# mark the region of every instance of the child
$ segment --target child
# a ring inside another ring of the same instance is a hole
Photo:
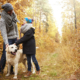
[[[21,33],[25,34],[24,35],[22,38],[15,42],[17,43],[14,44],[19,45],[21,43],[23,43],[23,53],[26,54],[28,65],[28,71],[26,75],[23,77],[28,77],[32,74],[31,69],[31,57],[36,67],[36,71],[37,69],[36,74],[37,75],[41,74],[40,73],[40,68],[37,61],[35,56],[36,52],[35,40],[34,35],[35,31],[34,33],[35,30],[32,26],[32,20],[27,18],[24,18],[24,21],[22,26],[21,27]]]

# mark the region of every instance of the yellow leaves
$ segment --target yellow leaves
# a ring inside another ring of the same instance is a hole
[[[18,3],[16,3],[15,6],[16,7],[20,9],[20,4]]]
[[[53,52],[55,48],[55,42],[53,38],[49,38],[51,37],[46,33],[46,34],[37,33],[35,34],[36,40],[36,45],[39,47],[39,51],[44,52]]]
[[[21,6],[29,6],[30,7],[32,3],[33,0],[23,0],[20,2]]]

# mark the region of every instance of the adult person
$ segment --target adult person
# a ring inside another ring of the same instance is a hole
[[[16,15],[13,10],[13,6],[9,3],[7,3],[3,5],[2,6],[3,11],[1,13],[0,26],[1,34],[3,38],[4,43],[3,44],[3,53],[1,59],[0,73],[2,70],[2,73],[5,66],[6,62],[6,53],[5,48],[9,46],[8,45],[15,43],[18,38],[19,38],[18,31],[17,24],[16,24],[18,20],[17,21]],[[13,66],[11,66],[11,73],[13,74],[14,73],[13,70]],[[1,66],[2,66],[2,67],[1,68]]]

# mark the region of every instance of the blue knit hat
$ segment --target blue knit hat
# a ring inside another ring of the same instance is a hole
[[[31,23],[32,23],[32,19],[29,19],[28,22]]]
[[[25,21],[28,21],[28,18],[27,17],[23,19],[27,20]]]
[[[27,22],[28,23],[32,23],[32,19],[28,19],[27,17],[25,18],[24,18]]]

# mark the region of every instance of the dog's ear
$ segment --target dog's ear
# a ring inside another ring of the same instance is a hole
[[[6,50],[7,53],[9,51],[9,47],[7,47]]]

